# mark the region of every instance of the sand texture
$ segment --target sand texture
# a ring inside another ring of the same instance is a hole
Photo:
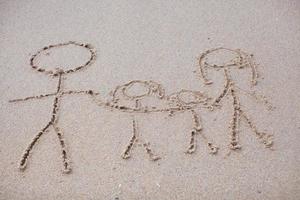
[[[114,200],[169,199],[191,200],[206,199],[234,199],[295,200],[300,199],[300,47],[300,1],[225,1],[85,1],[81,0],[75,1],[17,1],[0,1],[0,150],[0,200],[59,199],[110,199]]]

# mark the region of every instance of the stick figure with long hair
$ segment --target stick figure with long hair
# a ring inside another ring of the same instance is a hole
[[[230,124],[230,143],[229,148],[232,150],[236,150],[241,148],[238,135],[239,133],[239,125],[241,120],[244,120],[251,129],[255,134],[258,139],[264,144],[266,148],[270,148],[273,144],[272,135],[264,132],[259,131],[255,124],[252,121],[241,106],[240,99],[237,91],[243,91],[231,77],[231,70],[236,69],[243,70],[241,69],[250,68],[251,72],[251,85],[254,86],[257,84],[258,72],[257,74],[256,64],[254,61],[252,54],[248,54],[244,52],[239,49],[235,50],[221,47],[209,50],[208,50],[200,55],[199,62],[199,67],[200,75],[206,85],[213,84],[213,83],[207,76],[207,69],[221,70],[223,73],[225,81],[224,86],[222,91],[212,103],[212,107],[218,107],[222,102],[227,95],[231,97],[232,101],[232,108],[233,115]],[[219,56],[223,54],[228,54],[228,53],[233,55],[230,59],[226,61],[221,64],[213,64],[209,62],[209,56],[216,55],[214,56]],[[267,100],[263,99],[264,103],[268,104]]]

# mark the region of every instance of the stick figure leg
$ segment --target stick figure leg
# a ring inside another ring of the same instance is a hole
[[[134,119],[133,122],[133,134],[131,139],[125,150],[122,155],[123,160],[124,159],[127,159],[131,157],[131,152],[135,143],[137,142],[137,132],[136,123]]]
[[[66,147],[62,131],[57,127],[55,126],[53,126],[56,133],[58,137],[60,144],[62,153],[63,167],[64,167],[63,170],[64,173],[70,173],[71,171],[71,169],[69,161],[67,154]]]
[[[233,114],[232,119],[230,123],[230,130],[231,128],[230,137],[230,144],[229,146],[230,150],[237,150],[241,149],[241,145],[239,143],[239,128],[241,112],[240,103],[235,91],[233,81],[230,85],[230,94],[232,98],[232,104]]]
[[[143,142],[143,147],[145,148],[146,152],[148,155],[150,160],[152,161],[156,161],[162,158],[152,152],[152,149],[150,148],[150,144],[149,142],[145,142],[144,144]]]
[[[229,148],[232,150],[236,150],[241,149],[241,145],[239,143],[239,132],[240,116],[241,114],[239,108],[237,108],[232,109],[234,110],[233,117],[230,123],[230,127],[231,131],[230,136],[230,143]]]
[[[270,134],[263,132],[258,131],[257,127],[254,124],[250,119],[245,113],[242,109],[241,111],[241,117],[243,117],[243,118],[251,129],[253,131],[260,142],[263,143],[266,148],[271,148],[273,144],[273,136]]]
[[[192,115],[194,123],[194,126],[192,131],[191,132],[191,136],[189,146],[186,152],[186,153],[191,154],[195,152],[197,146],[196,141],[195,135],[200,134],[204,140],[206,142],[211,154],[216,154],[218,150],[218,147],[214,145],[213,144],[213,143],[208,141],[207,137],[202,133],[202,127],[200,122],[200,118],[198,114],[193,110],[191,110]]]
[[[41,136],[49,129],[50,125],[52,125],[52,122],[51,121],[39,132],[38,133],[33,139],[29,145],[26,149],[24,153],[20,162],[19,168],[22,170],[24,170],[26,168],[28,159],[29,157],[29,155],[34,146]]]
[[[197,145],[195,140],[195,136],[197,133],[197,132],[194,128],[191,132],[191,134],[189,146],[186,152],[186,153],[190,154],[194,153],[196,149],[196,145]]]
[[[138,132],[137,123],[135,119],[133,119],[133,135],[122,156],[123,159],[127,159],[131,157],[131,152],[135,143],[138,142]],[[150,147],[150,143],[148,142],[143,142],[142,145],[145,149],[147,154],[148,154],[150,160],[152,161],[156,161],[160,159],[161,158],[153,153]]]

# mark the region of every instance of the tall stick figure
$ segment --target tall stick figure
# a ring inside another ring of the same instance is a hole
[[[240,69],[249,68],[251,69],[251,85],[253,86],[257,84],[258,75],[255,62],[253,60],[253,55],[250,55],[238,49],[236,50],[220,47],[221,48],[212,49],[207,51],[200,55],[199,64],[200,74],[206,85],[212,84],[213,82],[207,78],[206,71],[209,68],[223,71],[225,81],[223,89],[221,93],[214,101],[212,105],[215,107],[219,105],[226,95],[230,95],[232,99],[232,109],[233,115],[230,124],[230,144],[229,146],[231,150],[236,150],[241,148],[238,137],[240,120],[241,122],[242,118],[248,125],[255,134],[258,139],[264,144],[266,148],[270,148],[273,144],[272,135],[259,131],[255,125],[251,120],[246,113],[242,108],[237,92],[240,88],[238,87],[236,83],[231,77],[230,72],[232,68]],[[209,63],[208,58],[211,54],[221,54],[223,53],[230,53],[234,55],[233,58],[221,64],[213,64]]]
[[[28,146],[25,151],[20,162],[19,167],[22,171],[26,168],[29,156],[34,146],[41,136],[52,127],[57,135],[61,147],[63,166],[63,172],[68,174],[71,170],[69,159],[67,154],[65,141],[61,130],[58,125],[59,105],[62,97],[66,95],[79,94],[93,95],[98,93],[94,93],[92,90],[82,91],[64,91],[62,87],[63,82],[64,78],[67,74],[76,72],[90,65],[95,59],[96,54],[94,49],[88,44],[83,44],[72,41],[69,42],[56,44],[57,45],[50,45],[43,48],[31,57],[30,62],[31,67],[38,72],[43,73],[52,77],[58,79],[57,87],[56,92],[23,98],[24,99],[16,99],[8,101],[10,102],[20,102],[29,100],[34,99],[40,99],[48,97],[54,97],[51,118],[46,124],[38,133],[33,139]],[[71,69],[64,70],[64,69],[58,67],[53,70],[48,70],[36,64],[36,59],[41,56],[46,52],[47,52],[51,49],[53,49],[65,46],[69,46],[73,45],[84,48],[88,50],[90,54],[89,60],[84,64]]]

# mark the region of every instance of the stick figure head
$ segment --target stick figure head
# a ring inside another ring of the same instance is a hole
[[[95,50],[88,44],[84,44],[72,41],[68,41],[70,42],[56,44],[54,45],[50,45],[43,48],[33,55],[30,59],[30,64],[32,68],[33,69],[39,72],[49,75],[53,76],[57,76],[59,74],[66,74],[75,72],[87,67],[92,64],[93,61],[95,60],[96,54]],[[61,66],[52,66],[52,69],[48,69],[44,66],[40,66],[36,63],[38,58],[42,58],[49,55],[49,51],[55,49],[57,49],[61,47],[66,47],[68,46],[78,47],[86,49],[89,53],[90,54],[89,58],[85,63],[71,68],[65,69]]]
[[[205,53],[201,55],[202,60],[203,64],[207,66],[207,67],[218,68],[222,68],[231,66],[235,66],[242,62],[243,56],[242,58],[241,52],[238,51],[240,50],[235,50],[224,48],[220,47],[222,48],[218,48],[206,51]]]
[[[128,83],[123,85],[122,90],[122,94],[125,98],[132,99],[140,99],[147,96],[156,96],[159,98],[163,98],[164,96],[164,90],[161,86],[161,85],[156,82],[152,81],[147,81],[137,80],[133,80],[135,81],[131,81]]]
[[[206,74],[207,69],[215,69],[217,70],[227,68],[225,69],[233,68],[242,69],[246,67],[250,67],[252,71],[252,83],[255,84],[256,82],[257,74],[256,70],[256,66],[253,60],[253,56],[252,54],[248,54],[244,52],[239,49],[232,49],[221,47],[219,48],[212,49],[206,51],[200,55],[199,62],[200,74],[201,76],[204,80],[205,84],[210,84],[213,82],[209,80],[208,81]]]
[[[196,106],[201,104],[203,105],[207,105],[207,104],[210,99],[206,94],[200,91],[195,91],[182,89],[178,92],[172,94],[168,96],[168,100],[172,103],[176,103],[175,104],[183,107],[186,106]]]
[[[138,112],[142,111],[145,112],[152,112],[155,106],[159,106],[163,101],[164,103],[165,92],[161,84],[150,80],[149,81],[145,80],[133,80],[129,82],[118,86],[110,92],[111,99],[107,100],[108,104],[112,105],[116,108],[124,107],[131,111],[138,109]]]

